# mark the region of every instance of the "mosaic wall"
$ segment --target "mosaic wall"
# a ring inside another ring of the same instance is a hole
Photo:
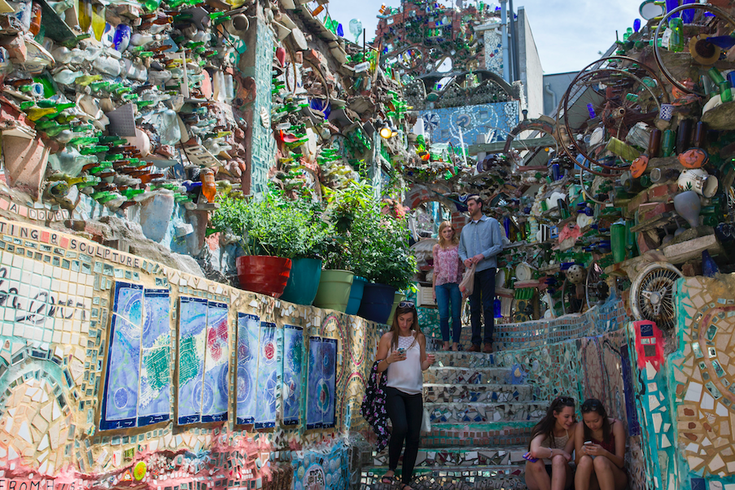
[[[0,219],[0,468],[6,478],[46,485],[70,484],[84,488],[129,486],[183,490],[210,488],[308,488],[306,477],[323,478],[329,489],[346,487],[345,443],[335,436],[365,427],[358,415],[364,389],[369,346],[378,345],[374,328],[362,319],[294,305],[215,283],[68,234]],[[322,457],[329,462],[318,476],[309,468]],[[318,456],[308,451],[317,446],[326,453]]]
[[[520,107],[518,101],[513,101],[452,108],[433,109],[418,112],[423,119],[425,128],[429,133],[432,143],[451,143],[457,148],[460,144],[460,129],[465,146],[476,143],[478,135],[487,135],[486,143],[504,141],[509,133],[519,122]]]
[[[581,402],[588,398],[596,398],[602,401],[610,415],[622,421],[628,435],[628,447],[626,455],[626,464],[630,478],[630,490],[647,489],[642,447],[642,438],[635,410],[631,410],[635,401],[634,388],[629,370],[625,367],[629,360],[627,355],[628,343],[622,324],[611,322],[607,328],[608,332],[597,336],[580,338],[512,351],[500,351],[495,354],[494,366],[512,368],[511,373],[517,384],[531,385],[535,399],[547,401],[561,395],[572,396]],[[619,305],[610,312],[618,312]]]
[[[503,75],[503,63],[502,40],[501,28],[496,29],[488,29],[484,31],[485,59],[485,69],[490,71],[502,77]]]
[[[675,333],[678,344],[666,360],[665,368],[658,373],[650,363],[647,367],[647,396],[641,398],[642,411],[651,412],[648,429],[651,436],[649,447],[655,470],[654,476],[660,480],[662,489],[735,489],[735,382],[735,365],[730,361],[735,343],[735,275],[722,275],[716,279],[696,277],[679,281],[676,302],[678,320]]]
[[[258,16],[257,21],[256,61],[253,73],[247,74],[254,77],[256,85],[256,95],[253,105],[252,136],[251,143],[252,147],[251,166],[251,193],[256,194],[266,190],[268,179],[267,173],[274,163],[273,159],[276,152],[276,147],[270,122],[272,99],[272,79],[273,53],[275,45],[271,28]]]

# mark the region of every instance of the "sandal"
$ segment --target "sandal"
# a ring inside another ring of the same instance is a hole
[[[398,490],[412,490],[414,489],[407,484],[405,483],[400,483],[398,488],[400,489]]]
[[[388,485],[392,485],[394,483],[395,477],[395,472],[393,475],[387,476],[389,475],[384,475],[381,479],[381,483]]]

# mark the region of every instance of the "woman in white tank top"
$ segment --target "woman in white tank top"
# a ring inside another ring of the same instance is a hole
[[[426,338],[420,331],[416,309],[413,302],[402,301],[396,309],[391,330],[381,337],[376,358],[381,360],[377,368],[379,372],[387,371],[386,392],[386,408],[392,423],[392,429],[389,447],[389,469],[383,479],[383,483],[392,484],[405,439],[406,447],[403,457],[403,464],[399,489],[404,490],[411,490],[410,483],[419,447],[421,421],[423,413],[423,371],[429,368],[434,362],[434,355],[426,353]]]

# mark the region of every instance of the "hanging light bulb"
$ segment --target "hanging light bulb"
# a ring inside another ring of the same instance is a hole
[[[393,133],[392,129],[386,124],[386,125],[381,128],[379,132],[379,133],[384,139],[388,139],[392,137]]]

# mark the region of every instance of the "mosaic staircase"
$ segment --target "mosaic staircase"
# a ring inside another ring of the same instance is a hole
[[[413,488],[426,490],[441,489],[525,489],[523,456],[533,425],[543,416],[549,400],[535,400],[532,386],[525,384],[512,384],[511,368],[495,367],[493,354],[436,352],[437,362],[424,374],[424,399],[432,420],[432,433],[423,434],[414,475]],[[362,469],[360,490],[390,490],[398,486],[384,484],[379,481],[387,470],[388,449],[373,457],[373,466]]]

